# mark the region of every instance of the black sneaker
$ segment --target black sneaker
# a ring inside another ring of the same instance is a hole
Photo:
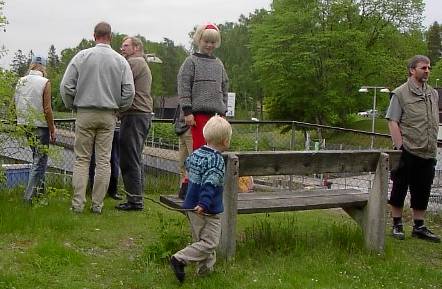
[[[143,210],[143,206],[142,204],[138,204],[127,202],[125,203],[121,203],[115,206],[116,209],[123,211],[141,211]]]
[[[432,232],[425,226],[421,226],[419,227],[413,227],[412,233],[412,237],[415,237],[429,241],[438,243],[440,242],[440,238]]]
[[[403,225],[401,224],[396,224],[398,225],[393,225],[392,230],[392,237],[399,240],[404,240],[405,238],[404,230],[403,229]]]
[[[170,264],[172,269],[174,272],[176,277],[180,283],[183,283],[185,278],[185,272],[184,270],[185,264],[176,259],[173,255],[170,260]]]

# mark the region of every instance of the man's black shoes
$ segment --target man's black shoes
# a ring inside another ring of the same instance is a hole
[[[176,277],[180,283],[183,283],[185,278],[185,272],[184,270],[185,264],[176,259],[173,255],[170,260],[170,264],[172,269],[174,272]]]
[[[139,204],[127,202],[126,203],[122,203],[117,205],[115,208],[122,211],[142,211],[143,209],[143,204]]]
[[[412,233],[412,237],[414,237],[429,241],[433,242],[440,243],[440,238],[432,232],[425,226],[421,226],[419,227],[413,227]]]
[[[393,225],[392,232],[392,237],[396,239],[403,240],[405,239],[405,233],[404,235],[403,225],[401,224],[396,224],[398,225]]]

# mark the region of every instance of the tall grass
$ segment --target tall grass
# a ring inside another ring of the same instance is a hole
[[[243,215],[238,216],[237,251],[235,258],[229,261],[219,259],[213,274],[204,278],[195,277],[193,266],[186,266],[186,282],[180,286],[170,269],[167,261],[170,255],[188,244],[190,235],[186,218],[181,214],[169,211],[146,200],[144,212],[119,212],[112,207],[117,203],[111,199],[106,199],[103,215],[95,215],[86,210],[82,215],[69,212],[70,198],[61,193],[48,198],[46,205],[24,206],[21,201],[21,189],[0,191],[0,288],[63,288],[76,289],[123,288],[327,288],[439,288],[442,283],[442,245],[409,238],[410,228],[406,228],[407,237],[406,241],[397,241],[387,236],[385,254],[374,254],[364,249],[360,229],[349,217],[339,210]],[[440,215],[430,218],[429,225],[441,235]],[[150,198],[158,198],[157,192],[149,192]]]

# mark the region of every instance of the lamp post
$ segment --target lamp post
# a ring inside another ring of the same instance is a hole
[[[258,124],[256,124],[255,137],[255,151],[258,151],[258,147],[259,131],[259,119],[253,117],[250,119]]]
[[[372,117],[372,127],[371,131],[372,133],[371,138],[371,142],[370,149],[373,149],[374,145],[374,138],[375,126],[376,106],[376,101],[377,91],[379,88],[380,92],[387,93],[389,93],[390,92],[388,88],[379,86],[362,86],[359,90],[359,92],[364,93],[368,93],[369,88],[374,90],[373,100]]]
[[[438,83],[439,79],[437,77],[435,87],[436,89],[438,87]]]

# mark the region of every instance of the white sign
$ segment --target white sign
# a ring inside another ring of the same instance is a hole
[[[234,116],[235,108],[236,93],[230,92],[228,94],[227,111],[226,116],[232,117]]]

